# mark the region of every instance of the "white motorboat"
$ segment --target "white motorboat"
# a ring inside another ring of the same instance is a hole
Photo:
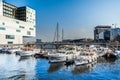
[[[22,51],[21,53],[20,51],[20,56],[23,57],[28,56],[32,56],[34,53],[34,51]]]
[[[52,54],[48,53],[49,62],[65,62],[67,60],[73,59],[74,57],[74,53],[73,52],[68,50],[69,51],[65,50],[59,50],[55,53],[50,53]]]
[[[78,46],[66,46],[62,48],[63,49],[58,50],[55,52],[48,53],[49,62],[61,62],[70,61],[74,60],[75,56],[79,55],[80,51],[78,51],[76,47]]]
[[[81,52],[79,55],[79,56],[76,57],[75,61],[74,61],[76,66],[81,65],[88,64],[93,62],[96,61],[98,56],[97,56],[95,52],[91,52],[83,51],[85,52]]]
[[[32,56],[33,55],[34,57],[35,54],[40,52],[40,49],[34,49],[25,51],[23,50],[18,52],[18,54],[22,57]]]
[[[83,65],[88,63],[89,62],[85,59],[81,58],[82,59],[77,59],[74,61],[76,66],[79,65]]]
[[[0,48],[0,53],[10,53],[8,52],[9,48],[2,48],[1,50]]]
[[[119,58],[120,56],[120,50],[118,49],[116,50],[114,51],[116,52],[111,53],[111,55],[117,57],[115,58]]]
[[[66,52],[64,50],[60,50],[55,53],[48,53],[49,62],[62,62],[66,61]]]
[[[23,51],[21,49],[21,48],[12,48],[7,51],[10,53],[14,53]]]
[[[21,57],[25,57],[34,55],[35,54],[39,52],[32,50],[28,50],[30,51],[21,51],[20,54]]]

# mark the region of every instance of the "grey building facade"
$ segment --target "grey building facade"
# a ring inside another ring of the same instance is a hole
[[[100,26],[96,26],[94,30],[94,40],[97,41],[99,40],[99,33],[103,32],[107,30],[111,29],[111,26],[107,26],[101,25]]]
[[[99,42],[100,40],[109,41],[116,41],[118,36],[120,36],[120,28],[113,28],[108,30],[107,30],[103,32],[99,33]],[[119,41],[120,41],[120,40],[119,39]]]

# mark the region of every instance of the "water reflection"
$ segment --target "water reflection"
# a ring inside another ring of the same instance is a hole
[[[45,77],[46,79],[47,75],[47,70],[49,67],[48,61],[45,59],[37,59],[36,61],[35,70],[36,74],[35,72],[35,77],[39,80],[44,80]]]
[[[17,56],[14,54],[9,55],[5,54],[0,54],[0,80],[9,80],[7,79],[12,80],[27,80],[25,79],[29,80],[33,79],[35,75],[35,72],[34,68],[35,70],[36,60],[35,59],[31,57],[23,61],[18,61],[23,59],[20,58],[20,56]]]
[[[19,61],[24,61],[31,58],[29,57],[21,57],[20,56]]]
[[[106,61],[110,63],[114,63],[117,59],[118,58],[107,58]]]
[[[54,72],[60,70],[64,65],[64,63],[51,63],[47,71],[48,71],[48,73]]]
[[[23,71],[21,71],[16,74],[18,75],[14,75],[7,78],[7,79],[14,80],[25,80],[25,75],[26,77],[25,73],[27,72]]]
[[[101,57],[96,61],[99,63],[113,63],[117,61],[119,59],[115,58],[107,58]]]
[[[93,66],[94,68],[97,62],[92,62],[94,63],[83,65],[77,66],[76,65],[72,71],[72,73],[76,75],[77,74],[85,73],[90,71],[91,68],[92,70]]]

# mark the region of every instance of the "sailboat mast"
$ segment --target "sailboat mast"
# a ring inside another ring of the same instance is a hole
[[[57,42],[59,42],[59,24],[57,22]]]
[[[64,30],[62,28],[62,42],[64,38]]]

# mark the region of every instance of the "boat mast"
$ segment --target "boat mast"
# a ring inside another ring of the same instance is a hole
[[[55,42],[56,39],[56,42],[59,42],[59,24],[57,22],[57,24],[54,36],[53,42]]]
[[[62,42],[64,39],[64,30],[62,28]]]
[[[59,25],[57,21],[57,42],[59,42]]]

